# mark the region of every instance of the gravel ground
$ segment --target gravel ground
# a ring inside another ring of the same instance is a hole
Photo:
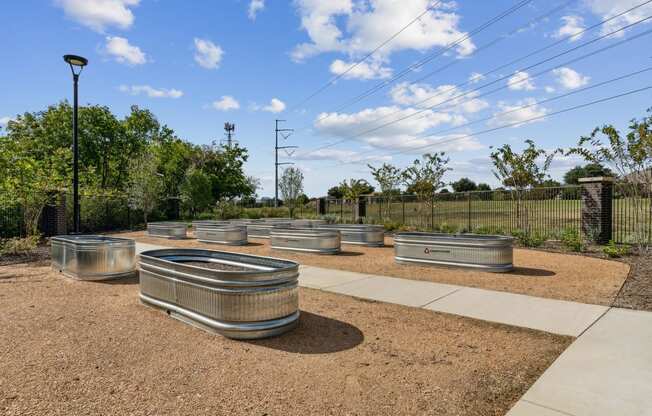
[[[604,305],[611,305],[628,274],[629,266],[625,263],[594,258],[524,249],[514,249],[515,270],[510,273],[499,274],[470,270],[395,264],[392,238],[386,238],[387,248],[370,248],[351,245],[342,245],[344,252],[336,256],[328,256],[272,250],[269,246],[269,240],[254,240],[249,246],[239,247],[200,243],[193,239],[179,240],[170,240],[147,237],[143,232],[118,234],[123,237],[132,238],[145,243],[182,247],[199,247],[227,251],[240,252],[285,258],[297,261],[302,264],[328,268],[452,284],[496,290],[549,298]]]
[[[249,342],[234,341],[200,331],[139,303],[136,279],[102,283],[72,281],[44,266],[24,265],[0,266],[0,357],[0,415],[156,414],[308,415],[312,414],[351,415],[502,415],[569,344],[570,338],[383,303],[365,302],[348,297],[305,289],[301,290],[302,315],[298,329],[278,338]]]

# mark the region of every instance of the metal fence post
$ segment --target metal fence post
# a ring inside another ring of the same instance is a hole
[[[471,232],[471,223],[472,219],[471,212],[471,193],[469,192],[467,192],[468,205],[467,212],[467,216],[468,220],[467,221],[467,232]]]
[[[403,195],[401,195],[402,209],[402,224],[405,225],[406,225],[405,207],[405,199]]]

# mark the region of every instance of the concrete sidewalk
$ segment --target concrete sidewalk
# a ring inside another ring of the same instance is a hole
[[[544,373],[509,412],[507,416],[652,416],[652,313],[612,308],[585,333],[576,340]]]
[[[307,266],[301,266],[300,285],[355,297],[417,307],[483,320],[539,330],[552,333],[577,337],[606,312],[609,307],[542,298],[510,293],[422,281],[418,281],[382,276],[378,276]]]

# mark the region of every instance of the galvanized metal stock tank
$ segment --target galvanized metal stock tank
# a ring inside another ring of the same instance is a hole
[[[161,249],[142,252],[140,256],[140,297],[143,302],[165,310],[172,316],[207,330],[235,339],[253,339],[279,335],[295,327],[299,318],[298,263],[272,258],[217,251],[196,249]]]
[[[288,228],[284,229],[273,229],[271,232],[271,249],[285,250],[316,253],[317,254],[338,254],[341,250],[341,235],[339,231],[335,230],[313,229],[307,229]]]
[[[197,225],[195,228],[195,236],[200,242],[239,246],[240,245],[248,245],[247,227],[243,225]]]
[[[320,229],[335,230],[340,231],[342,244],[348,244],[361,245],[371,247],[384,247],[384,227],[379,225],[367,225],[345,224],[337,224],[335,225],[321,225],[315,228]]]
[[[157,222],[153,223],[147,223],[147,233],[149,236],[174,239],[185,239],[187,236],[187,226],[185,223],[169,222]]]
[[[477,269],[492,272],[507,272],[513,270],[513,237],[494,235],[459,234],[457,235],[432,233],[399,233],[394,236],[395,260],[399,263],[415,263],[423,265],[434,265],[464,267]]]
[[[133,275],[136,267],[135,250],[135,242],[129,239],[91,235],[67,235],[50,238],[51,248],[52,268],[63,273],[67,276],[75,279],[93,281],[108,280]]]

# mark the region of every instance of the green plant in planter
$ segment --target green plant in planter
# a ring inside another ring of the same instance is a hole
[[[520,230],[516,230],[511,233],[517,240],[520,245],[524,247],[531,247],[529,248],[540,247],[546,241],[546,237],[541,234],[537,232],[532,232]]]
[[[616,244],[614,240],[610,240],[606,246],[604,246],[602,250],[605,255],[611,258],[619,258],[630,254],[630,249],[628,246],[620,245]]]
[[[584,245],[582,239],[578,230],[574,228],[567,228],[562,231],[560,239],[564,247],[571,251],[578,252],[582,252],[584,249]]]

